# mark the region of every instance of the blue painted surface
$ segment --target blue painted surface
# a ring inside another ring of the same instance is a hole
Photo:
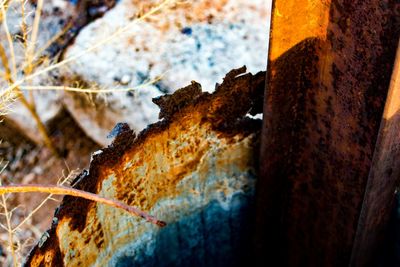
[[[144,248],[147,244],[143,244],[143,249],[139,248],[129,256],[122,256],[117,260],[116,267],[134,266],[149,267],[157,266],[161,267],[174,266],[206,267],[217,266],[245,266],[250,254],[251,222],[253,201],[251,196],[241,194],[237,194],[233,197],[228,209],[224,209],[218,201],[212,201],[201,211],[194,213],[168,225],[159,232],[156,238],[154,253],[151,255],[146,254]]]

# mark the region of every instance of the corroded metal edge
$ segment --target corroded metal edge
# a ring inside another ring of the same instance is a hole
[[[120,132],[110,146],[101,150],[101,153],[94,155],[90,165],[89,171],[82,172],[73,182],[73,187],[79,189],[94,193],[98,192],[102,185],[99,179],[100,173],[104,170],[114,168],[127,152],[132,152],[154,135],[163,131],[174,121],[184,120],[191,116],[192,112],[196,111],[202,113],[202,123],[209,123],[212,127],[213,131],[217,132],[220,138],[229,138],[238,135],[247,136],[259,130],[260,122],[246,117],[246,113],[256,114],[262,112],[262,103],[265,80],[265,73],[261,72],[255,75],[245,74],[246,68],[242,67],[227,74],[222,84],[216,86],[216,91],[212,94],[199,92],[199,85],[195,83],[174,93],[155,100],[161,107],[160,117],[165,119],[150,126],[137,136],[130,130],[126,129]],[[63,266],[63,255],[59,249],[60,244],[57,235],[57,227],[60,221],[68,220],[70,230],[82,232],[88,220],[87,214],[93,203],[89,201],[66,196],[55,213],[53,223],[48,233],[48,239],[33,248],[26,261],[25,266],[31,266],[32,259],[39,254],[43,260],[42,264],[53,266]],[[123,201],[125,196],[121,196]]]

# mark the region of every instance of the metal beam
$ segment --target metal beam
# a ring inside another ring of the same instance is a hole
[[[300,0],[275,0],[273,8],[264,114],[260,177],[258,188],[256,251],[260,267],[272,262],[285,266],[349,266],[366,186],[375,159],[374,151],[381,151],[374,146],[377,140],[393,67],[399,33],[398,18],[399,3],[395,0],[332,1]],[[392,200],[379,204],[386,214],[391,207],[385,206]],[[385,188],[383,193],[394,192],[394,181],[391,188]],[[354,254],[353,263],[365,254]],[[373,202],[376,195],[370,197]]]
[[[389,222],[391,214],[391,209],[394,205],[394,196],[399,182],[400,172],[400,41],[399,44],[390,86],[377,143],[376,144],[372,165],[369,175],[365,196],[353,249],[351,264],[353,266],[365,266],[372,260],[370,256],[374,254],[379,248],[379,245],[383,243],[387,234],[387,226]]]

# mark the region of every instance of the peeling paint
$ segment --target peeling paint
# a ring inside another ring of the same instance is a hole
[[[154,266],[185,265],[195,261],[197,266],[229,266],[240,265],[249,258],[252,217],[254,196],[257,173],[257,159],[259,140],[260,120],[249,119],[246,115],[250,109],[255,114],[260,112],[259,102],[264,91],[265,73],[245,74],[245,67],[228,73],[223,84],[217,86],[215,94],[202,93],[196,83],[154,101],[161,106],[161,121],[150,126],[136,137],[130,129],[118,133],[112,144],[99,154],[94,154],[90,170],[77,177],[74,186],[78,188],[123,201],[130,205],[134,205],[167,222],[167,226],[162,229],[119,210],[76,198],[65,197],[57,213],[58,223],[51,228],[57,234],[52,234],[46,243],[51,250],[37,246],[32,251],[27,260],[26,266],[47,266],[43,256],[52,257],[57,253],[64,256],[59,259],[65,266]]]

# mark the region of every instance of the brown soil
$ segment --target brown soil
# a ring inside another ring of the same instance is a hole
[[[42,146],[35,145],[14,126],[10,122],[5,120],[1,125],[0,138],[2,142],[0,146],[0,158],[4,159],[3,165],[7,162],[7,167],[0,175],[1,180],[7,184],[34,184],[56,184],[70,175],[69,183],[72,178],[83,169],[88,167],[91,153],[100,148],[99,146],[86,136],[84,132],[77,125],[68,112],[64,110],[48,124],[48,128],[54,143],[58,150],[62,152],[63,158],[55,158],[48,149]],[[15,242],[21,242],[22,246],[22,256],[25,256],[34,244],[33,241],[38,239],[43,232],[50,226],[55,209],[59,204],[61,197],[53,197],[57,201],[49,200],[34,214],[31,219],[21,227],[15,237]],[[13,213],[12,222],[14,228],[35,209],[47,196],[46,194],[30,193],[11,195],[7,203],[9,209],[18,207]],[[0,238],[3,242],[3,247],[8,245],[7,232],[2,230],[0,233]],[[7,249],[2,249],[3,256],[7,257]],[[5,218],[1,215],[0,222],[5,224]],[[32,240],[27,244],[22,244],[28,240]]]

